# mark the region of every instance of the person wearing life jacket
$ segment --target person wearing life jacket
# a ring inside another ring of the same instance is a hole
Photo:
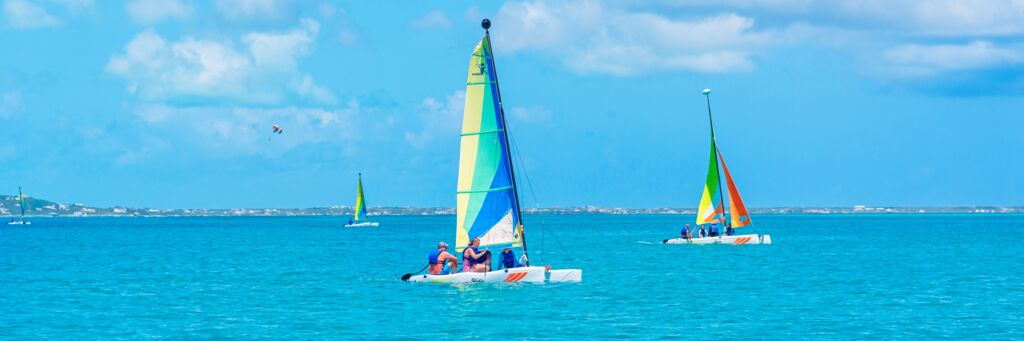
[[[479,238],[473,238],[469,246],[466,247],[463,252],[463,272],[485,272],[490,271],[491,264],[491,253],[485,249],[482,251],[479,250],[480,240]]]
[[[443,241],[438,243],[438,248],[428,255],[428,273],[434,275],[444,275],[452,273],[452,269],[456,269],[458,266],[458,259],[454,256],[447,252],[447,244]]]
[[[698,238],[703,238],[708,236],[704,224],[702,224],[698,232]]]
[[[727,223],[726,222],[725,235],[728,236],[732,236],[735,232],[731,224]]]
[[[719,232],[718,228],[716,224],[712,223],[710,228],[709,231],[709,237],[714,237],[719,236]]]
[[[511,268],[515,268],[523,266],[518,260],[514,252],[509,248],[507,247],[502,250],[499,261],[500,268],[510,269]]]
[[[691,229],[689,224],[686,224],[684,228],[680,231],[681,234],[681,238],[686,239],[691,239],[692,237]]]

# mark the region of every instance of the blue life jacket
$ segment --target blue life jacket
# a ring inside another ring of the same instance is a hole
[[[463,261],[466,265],[467,266],[471,266],[469,267],[482,262],[477,262],[474,258],[470,257],[466,252],[467,250],[472,249],[475,253],[479,254],[478,248],[474,247],[467,247],[463,252]]]
[[[511,251],[507,253],[503,252],[501,254],[501,263],[505,269],[519,267],[520,265],[517,260],[515,253]]]
[[[443,262],[439,262],[439,255],[443,252],[445,251],[438,249],[433,251],[428,255],[428,264],[440,264]]]
[[[717,226],[713,225],[712,225],[709,230],[711,234],[716,234],[718,233],[718,229]]]

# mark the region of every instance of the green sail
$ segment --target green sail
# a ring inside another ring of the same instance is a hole
[[[724,221],[724,209],[722,205],[722,201],[718,194],[719,185],[718,166],[718,160],[714,140],[712,139],[711,144],[710,157],[707,177],[697,214],[696,224],[700,224],[715,223]]]

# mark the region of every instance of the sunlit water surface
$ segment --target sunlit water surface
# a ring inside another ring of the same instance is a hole
[[[560,268],[584,268],[583,284],[449,285],[404,283],[398,280],[402,274],[420,269],[437,241],[454,239],[454,216],[380,217],[381,228],[341,229],[348,217],[190,218],[38,218],[32,226],[0,226],[0,338],[144,338],[151,337],[304,338],[478,337],[483,338],[804,338],[847,339],[1024,338],[1024,215],[755,215],[758,231],[772,234],[774,246],[705,246],[652,244],[676,235],[681,223],[692,221],[692,216],[630,216],[576,215],[568,216],[526,216],[531,261]]]

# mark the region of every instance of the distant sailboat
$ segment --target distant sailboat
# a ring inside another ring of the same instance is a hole
[[[720,224],[728,221],[733,229],[751,225],[751,220],[731,175],[726,165],[720,149],[718,148],[715,138],[709,98],[707,98],[709,119],[711,130],[711,145],[709,167],[703,193],[697,212],[695,231],[702,224]],[[700,238],[680,238],[666,239],[662,243],[671,244],[730,244],[734,245],[753,244],[771,244],[771,239],[769,235],[754,234],[740,235],[726,235],[725,226],[721,226],[720,235]],[[723,189],[720,179],[720,174],[724,174],[730,206],[728,215],[725,214]],[[708,97],[711,89],[704,89],[703,94]],[[692,234],[696,236],[697,232],[692,230]],[[721,173],[719,169],[719,163],[721,163]]]
[[[516,182],[509,142],[489,35],[488,31],[474,49],[469,66],[461,140],[459,172],[456,196],[457,201],[456,226],[456,253],[461,252],[468,246],[473,238],[480,238],[480,247],[490,247],[497,251],[503,248],[521,248],[525,266],[485,272],[464,272],[442,275],[415,275],[407,274],[401,279],[414,282],[457,283],[489,282],[498,283],[533,282],[581,282],[582,269],[549,270],[541,266],[531,266],[528,257]],[[481,25],[486,31],[490,26],[490,21],[485,19]]]
[[[367,211],[361,179],[361,173],[359,173],[358,180],[357,196],[354,217],[344,227],[375,227],[379,226],[379,222],[373,222],[368,220]]]
[[[13,219],[7,224],[12,225],[28,225],[32,223],[25,220],[25,216],[26,204],[22,190],[20,186],[19,187],[18,197],[20,209],[20,218],[17,220]]]

